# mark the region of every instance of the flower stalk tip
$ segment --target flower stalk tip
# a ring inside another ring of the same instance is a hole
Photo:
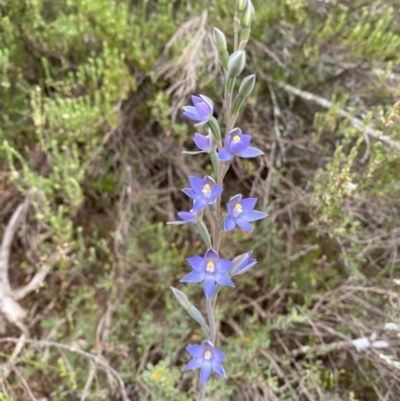
[[[241,73],[244,68],[246,61],[246,53],[242,50],[238,50],[229,57],[228,67],[227,74],[228,72],[228,77],[232,78],[236,78]]]

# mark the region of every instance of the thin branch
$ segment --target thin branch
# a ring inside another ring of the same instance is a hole
[[[382,131],[376,129],[370,125],[366,125],[363,121],[351,115],[352,114],[343,109],[338,110],[340,116],[345,118],[349,120],[352,124],[354,128],[386,144],[395,149],[400,150],[400,143],[392,139],[388,136],[384,135]],[[329,109],[333,106],[332,102],[324,98],[306,91],[297,88],[293,86],[283,82],[274,80],[273,78],[267,75],[262,74],[264,78],[270,81],[279,87],[285,89],[286,91],[302,98],[309,101],[312,101],[322,107]]]
[[[20,218],[24,210],[27,205],[27,199],[21,204],[20,204],[14,212],[6,228],[4,233],[0,250],[0,298],[8,295],[11,291],[8,274],[10,250],[14,235],[19,223]]]
[[[38,401],[38,400],[34,395],[31,390],[26,380],[22,374],[17,367],[14,366],[12,369],[18,377],[29,396],[31,400],[32,401]]]
[[[27,329],[23,321],[26,316],[26,312],[11,296],[11,289],[8,275],[10,251],[14,235],[18,226],[22,214],[29,203],[29,199],[27,197],[24,202],[17,207],[12,216],[6,228],[4,233],[0,250],[0,310],[9,322],[19,327],[24,334],[26,334]]]
[[[385,341],[381,342],[379,341],[373,342],[365,338],[361,339],[344,341],[340,341],[328,344],[324,344],[313,346],[304,346],[297,349],[291,351],[291,355],[295,357],[305,354],[311,354],[322,355],[331,352],[340,350],[355,349],[359,351],[366,349],[375,348],[391,348],[400,346],[400,340]],[[357,348],[363,339],[363,347],[357,349]],[[379,345],[375,346],[374,343],[380,343]]]
[[[123,380],[117,371],[111,367],[108,363],[105,358],[94,355],[88,352],[82,350],[78,348],[68,345],[45,340],[21,339],[10,337],[0,338],[0,343],[6,342],[10,342],[17,343],[22,341],[27,344],[32,344],[45,347],[53,347],[75,353],[92,360],[104,371],[111,373],[115,377],[119,384],[122,397],[124,401],[130,401],[127,395],[125,387]]]

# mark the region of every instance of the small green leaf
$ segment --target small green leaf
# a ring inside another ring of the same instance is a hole
[[[213,167],[216,177],[218,174],[218,165],[219,163],[217,154],[215,150],[214,150],[210,153],[210,157]]]
[[[204,331],[207,336],[209,336],[209,328],[204,318],[201,313],[195,306],[191,304],[186,295],[181,291],[171,286],[170,288],[172,291],[175,297],[182,307],[198,322]]]
[[[212,247],[212,245],[210,235],[206,226],[203,220],[202,220],[197,223],[197,229],[205,244],[208,248],[209,249],[213,248]]]

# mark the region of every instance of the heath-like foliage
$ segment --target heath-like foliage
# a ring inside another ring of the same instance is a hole
[[[195,224],[208,249],[203,256],[193,256],[187,259],[193,271],[182,278],[181,282],[193,283],[202,282],[206,301],[208,325],[197,308],[192,305],[182,291],[171,288],[178,301],[201,325],[208,337],[202,345],[190,345],[186,349],[193,358],[183,370],[200,369],[200,386],[199,401],[204,400],[207,382],[213,369],[219,376],[226,377],[221,363],[226,358],[222,351],[215,348],[216,336],[216,327],[214,312],[218,292],[222,286],[235,286],[231,278],[236,275],[243,274],[256,264],[256,259],[250,258],[252,251],[238,256],[232,261],[219,257],[224,252],[220,248],[221,240],[224,232],[232,230],[237,226],[248,232],[252,232],[253,228],[250,222],[267,217],[265,213],[255,210],[257,198],[243,198],[243,194],[237,194],[230,198],[225,214],[221,207],[221,195],[223,191],[223,179],[234,157],[251,158],[263,155],[262,151],[250,145],[251,137],[234,124],[245,100],[252,92],[255,82],[255,74],[243,78],[234,102],[233,97],[237,78],[242,72],[246,63],[245,47],[249,37],[251,25],[254,15],[254,8],[250,0],[241,0],[236,3],[234,42],[233,51],[229,56],[225,34],[214,27],[213,39],[226,75],[224,99],[225,136],[222,141],[220,124],[213,114],[213,101],[204,95],[192,96],[193,106],[185,106],[183,114],[189,119],[196,122],[196,127],[206,127],[208,134],[195,133],[193,139],[200,152],[183,152],[192,154],[208,153],[214,168],[215,178],[208,176],[202,177],[188,176],[190,187],[181,190],[193,200],[193,206],[190,212],[179,212],[178,216],[183,220],[170,222],[169,224]],[[212,219],[208,227],[203,220],[204,208],[209,208]]]

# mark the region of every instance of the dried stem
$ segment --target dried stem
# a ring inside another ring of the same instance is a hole
[[[206,392],[206,385],[201,385],[200,388],[199,401],[204,401]]]
[[[347,111],[343,109],[338,110],[340,116],[349,120],[355,129],[364,133],[399,151],[400,149],[400,143],[392,139],[388,136],[384,135],[382,131],[376,129],[370,125],[366,125],[362,120],[353,116]],[[266,75],[261,72],[261,75],[266,79],[274,83],[279,87],[284,89],[288,92],[300,97],[306,100],[312,101],[316,103],[320,106],[329,109],[333,106],[332,102],[324,98],[297,88],[293,86],[280,81],[276,81],[271,77]]]
[[[0,343],[5,342],[12,342],[17,343],[21,342],[28,344],[32,344],[45,347],[53,347],[75,353],[80,355],[86,358],[93,360],[97,365],[101,369],[112,374],[118,382],[120,389],[121,394],[123,401],[129,401],[123,380],[117,371],[111,367],[108,363],[105,358],[98,356],[92,354],[75,347],[68,345],[45,340],[20,339],[9,337],[4,338],[0,338]]]
[[[17,207],[12,216],[6,228],[4,233],[0,250],[0,299],[8,295],[11,291],[8,275],[9,261],[11,245],[13,240],[14,235],[18,226],[20,218],[25,208],[27,201],[25,201]]]
[[[28,198],[21,204],[20,204],[14,212],[5,230],[2,241],[0,252],[0,310],[8,321],[18,327],[25,334],[27,333],[27,329],[23,321],[26,315],[25,311],[14,299],[11,295],[11,289],[8,275],[10,251],[14,235],[19,223],[21,215],[27,206],[29,201]]]

